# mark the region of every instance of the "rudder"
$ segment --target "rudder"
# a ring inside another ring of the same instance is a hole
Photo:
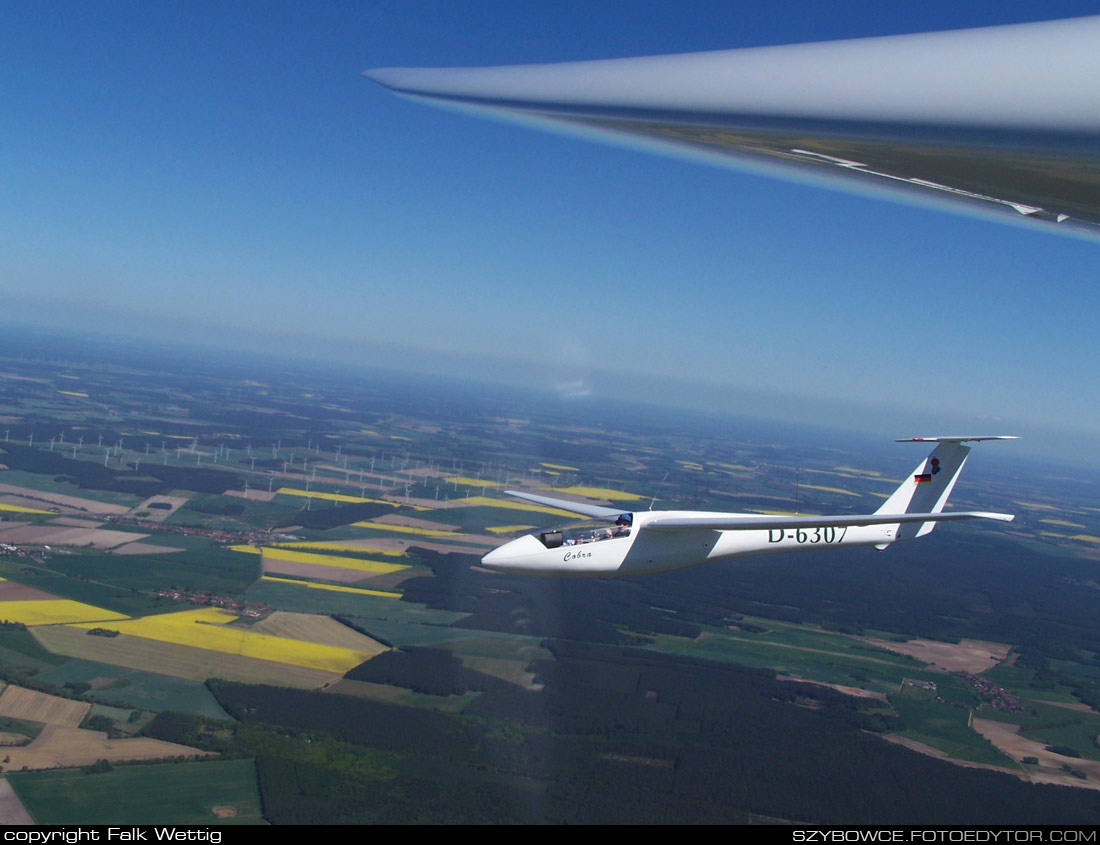
[[[876,513],[898,514],[903,513],[938,513],[942,511],[965,463],[971,448],[953,440],[939,442],[934,450],[906,478]],[[896,540],[908,539],[925,535],[935,527],[936,522],[900,523],[896,532]]]

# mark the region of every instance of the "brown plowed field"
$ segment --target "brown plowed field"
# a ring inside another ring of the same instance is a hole
[[[324,580],[345,583],[353,583],[371,578],[375,573],[329,566],[324,566],[288,561],[270,559],[265,556],[263,563],[264,574],[287,575],[305,578],[319,578]]]
[[[997,665],[1007,657],[1012,646],[1005,644],[962,639],[958,644],[916,639],[901,643],[861,637],[859,639],[890,651],[910,656],[924,663],[934,665],[951,672],[967,672],[973,674],[978,674]]]
[[[80,723],[91,706],[91,703],[62,698],[16,686],[8,685],[0,696],[0,716],[44,723],[48,725],[76,727]]]
[[[182,756],[206,756],[210,754],[190,747],[148,738],[132,738],[110,739],[105,732],[49,724],[34,741],[26,746],[6,750],[5,756],[9,758],[5,766],[7,770],[62,768],[91,765],[102,759],[113,761],[146,760]]]
[[[0,602],[21,601],[58,600],[57,596],[11,581],[0,581]]]
[[[125,543],[144,539],[149,534],[139,534],[106,529],[94,529],[44,525],[26,525],[8,530],[0,530],[0,542],[16,545],[45,545],[89,547],[106,550]]]

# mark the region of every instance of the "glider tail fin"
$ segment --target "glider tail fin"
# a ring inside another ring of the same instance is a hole
[[[937,446],[912,472],[876,512],[887,514],[916,513],[938,513],[942,511],[965,463],[971,447],[962,445],[962,438],[938,438]],[[934,529],[936,522],[899,524],[895,539],[908,539],[925,535]]]

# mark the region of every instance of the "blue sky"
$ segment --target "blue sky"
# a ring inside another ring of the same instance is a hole
[[[0,195],[0,319],[280,351],[545,384],[583,384],[596,391],[880,429],[888,436],[992,428],[1077,445],[1099,460],[1096,315],[1100,309],[1096,243],[595,144],[437,110],[396,98],[359,76],[366,67],[544,62],[738,47],[996,24],[1100,12],[1098,3],[663,2],[426,2],[375,0],[369,3],[14,3],[1,5],[5,180]]]

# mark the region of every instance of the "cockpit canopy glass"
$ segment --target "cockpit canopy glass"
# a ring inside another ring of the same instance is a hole
[[[566,546],[580,545],[622,538],[631,535],[632,514],[624,513],[614,520],[605,519],[589,520],[571,523],[542,532],[536,535],[543,545],[551,549]]]

